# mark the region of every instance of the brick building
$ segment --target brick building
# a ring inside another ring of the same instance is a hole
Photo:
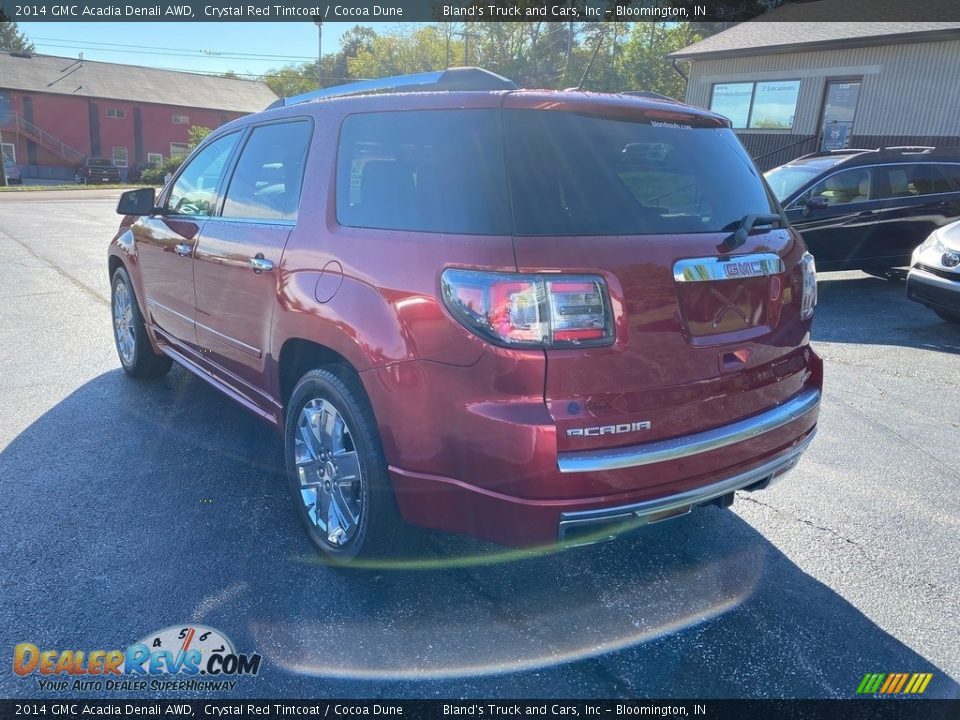
[[[52,56],[2,52],[0,56],[0,136],[3,152],[21,167],[24,177],[69,179],[85,157],[107,157],[120,167],[123,176],[136,164],[141,165],[160,161],[185,151],[191,125],[215,128],[242,115],[261,110],[277,98],[262,82]]]

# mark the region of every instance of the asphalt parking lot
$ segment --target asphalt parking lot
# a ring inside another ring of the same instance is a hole
[[[770,491],[739,496],[731,512],[711,507],[603,545],[527,557],[463,537],[417,533],[410,562],[361,572],[330,569],[315,562],[286,495],[279,442],[261,421],[176,366],[165,379],[144,383],[128,380],[120,370],[111,335],[105,248],[117,224],[115,190],[0,193],[0,484],[0,658],[0,697],[56,696],[12,672],[10,658],[17,642],[62,649],[120,649],[162,628],[195,622],[224,631],[238,649],[264,656],[260,674],[215,697],[851,697],[866,672],[932,672],[928,697],[960,697],[960,468],[960,330],[906,299],[903,285],[854,273],[822,274],[813,339],[827,366],[819,435],[798,468]]]

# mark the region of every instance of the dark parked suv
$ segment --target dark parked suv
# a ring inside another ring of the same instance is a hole
[[[609,94],[517,90],[511,81],[478,69],[458,69],[324,90],[224,125],[195,150],[157,199],[150,188],[124,193],[117,210],[125,216],[109,250],[114,330],[121,364],[134,378],[164,373],[174,360],[284,432],[287,473],[297,511],[316,547],[337,562],[390,550],[402,521],[521,546],[600,539],[625,526],[679,516],[702,504],[729,505],[736,490],[764,488],[794,465],[816,432],[823,365],[808,343],[816,292],[815,267],[800,236],[786,224],[760,175],[723,117],[678,103]]]
[[[767,172],[766,179],[783,206],[790,223],[801,232],[821,271],[861,269],[876,274],[883,274],[891,268],[909,265],[912,252],[930,233],[960,217],[960,148],[899,147],[877,150],[844,150],[807,155]]]

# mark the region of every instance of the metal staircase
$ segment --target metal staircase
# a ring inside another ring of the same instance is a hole
[[[25,119],[17,113],[8,112],[0,116],[0,129],[14,132],[34,142],[70,164],[73,165],[82,163],[85,157],[84,153],[64,143],[58,138]]]

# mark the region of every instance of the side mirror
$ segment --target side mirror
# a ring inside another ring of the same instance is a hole
[[[815,196],[816,197],[811,197],[801,202],[802,206],[802,210],[801,214],[805,217],[809,217],[813,210],[826,208],[828,204],[827,200],[823,197]]]
[[[116,212],[121,215],[145,216],[150,215],[155,211],[155,190],[152,188],[142,188],[123,192],[119,199]]]

